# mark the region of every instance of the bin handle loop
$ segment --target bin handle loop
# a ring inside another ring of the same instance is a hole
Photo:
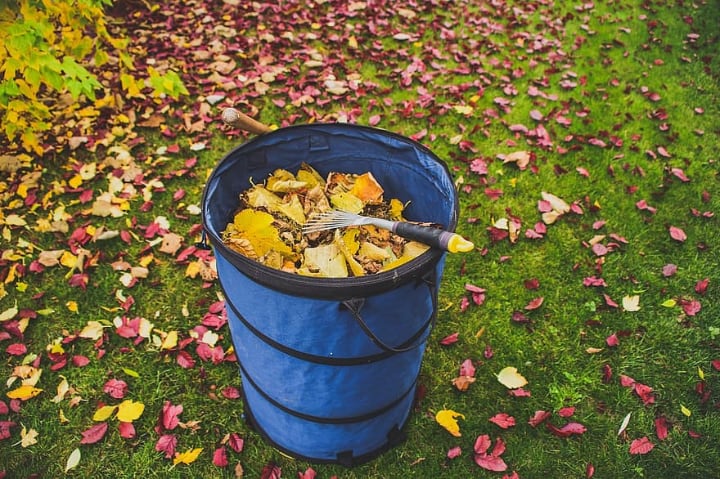
[[[356,322],[373,343],[385,351],[395,353],[403,353],[414,349],[420,346],[427,338],[434,327],[437,316],[437,290],[433,275],[427,275],[422,278],[423,283],[431,290],[432,310],[431,317],[419,332],[427,330],[428,334],[420,334],[421,337],[407,346],[400,346],[394,347],[389,345],[378,337],[371,329],[363,319],[360,312],[365,300],[364,298],[352,298],[341,302],[351,313]]]

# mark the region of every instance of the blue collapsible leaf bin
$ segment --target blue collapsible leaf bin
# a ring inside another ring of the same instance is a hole
[[[457,222],[457,196],[447,166],[429,150],[413,140],[379,129],[345,124],[317,124],[283,128],[258,137],[239,146],[221,160],[206,183],[202,204],[203,226],[215,250],[219,280],[226,297],[230,329],[240,368],[245,410],[248,421],[265,439],[285,454],[315,462],[332,462],[351,465],[369,460],[401,440],[412,406],[425,345],[437,312],[437,293],[446,254],[433,248],[400,267],[374,275],[346,278],[311,278],[271,269],[224,246],[220,235],[237,210],[241,193],[279,168],[295,173],[304,161],[325,176],[331,171],[361,174],[370,171],[385,190],[385,197],[410,202],[404,214],[408,219],[438,223],[453,232]]]

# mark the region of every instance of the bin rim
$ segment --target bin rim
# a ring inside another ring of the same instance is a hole
[[[202,224],[204,232],[209,238],[216,254],[220,254],[241,272],[258,283],[270,288],[290,295],[314,298],[339,300],[373,295],[392,290],[410,281],[422,281],[425,274],[436,266],[444,257],[446,252],[435,248],[431,248],[409,262],[387,271],[368,275],[342,278],[324,278],[310,277],[278,270],[262,264],[243,255],[226,246],[221,238],[209,222],[206,212],[207,206],[208,186],[226,161],[230,160],[239,150],[249,148],[271,137],[295,130],[336,128],[363,131],[388,137],[408,144],[421,151],[439,165],[450,180],[452,176],[447,164],[426,146],[413,139],[385,129],[370,126],[342,123],[320,123],[293,125],[280,128],[253,138],[235,147],[218,161],[208,178],[202,197]],[[445,229],[452,232],[457,226],[458,219],[459,199],[454,188],[452,194],[452,211]]]

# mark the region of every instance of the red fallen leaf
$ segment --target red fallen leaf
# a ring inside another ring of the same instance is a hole
[[[465,289],[471,293],[472,297],[474,303],[479,306],[483,304],[485,300],[485,295],[486,291],[485,289],[468,283],[465,285]]]
[[[574,415],[575,409],[575,407],[570,406],[568,407],[564,407],[558,410],[558,415],[561,417],[566,418],[570,417]]]
[[[7,439],[11,437],[11,433],[10,429],[16,426],[17,425],[15,422],[11,421],[0,421],[0,440],[2,440]]]
[[[179,425],[179,421],[178,417],[183,411],[183,405],[172,405],[170,401],[165,401],[161,414],[161,421],[162,425],[165,430],[172,430]]]
[[[235,433],[230,433],[228,440],[228,444],[232,450],[238,453],[242,452],[244,445],[244,440],[239,434]]]
[[[705,295],[709,282],[709,278],[706,278],[702,280],[699,280],[696,284],[694,288],[695,292],[701,295]]]
[[[20,356],[26,354],[27,352],[27,347],[22,343],[14,343],[9,345],[6,349],[6,353],[10,355],[16,356]]]
[[[546,426],[555,436],[561,437],[568,437],[574,435],[581,435],[585,433],[587,429],[585,426],[580,423],[574,422],[570,422],[559,428],[555,426],[551,423],[547,421]]]
[[[584,286],[589,287],[603,287],[607,286],[607,285],[603,278],[599,278],[594,276],[590,277],[588,277],[584,278],[583,283]]]
[[[228,387],[223,388],[221,392],[222,395],[227,399],[239,399],[241,396],[239,391],[237,388],[230,386],[226,386]]]
[[[448,346],[457,342],[459,337],[459,334],[460,333],[456,332],[451,334],[440,340],[440,344],[446,346]]]
[[[656,434],[659,440],[661,441],[667,438],[668,434],[668,425],[667,420],[664,416],[660,416],[655,418],[654,422],[655,426]]]
[[[502,476],[502,479],[520,479],[520,477],[516,471],[514,471],[510,474],[506,474]]]
[[[529,311],[537,309],[542,305],[544,301],[544,297],[537,297],[532,300],[526,305],[524,309]]]
[[[9,414],[9,409],[7,405],[4,401],[0,400],[0,415],[5,415]]]
[[[589,479],[593,477],[594,475],[595,469],[593,464],[592,463],[588,463],[586,467],[586,478]]]
[[[688,434],[691,438],[695,439],[703,437],[702,434],[699,433],[693,430],[688,430]]]
[[[298,479],[315,479],[317,473],[310,466],[304,473],[302,472],[298,472]]]
[[[274,463],[270,462],[264,466],[261,472],[260,479],[281,479],[281,468]]]
[[[515,418],[511,416],[506,413],[498,413],[489,419],[489,421],[497,425],[503,429],[506,429],[515,425],[516,423]]]
[[[482,158],[476,158],[471,161],[470,166],[470,170],[475,173],[479,175],[488,175],[488,165],[486,161]]]
[[[603,295],[606,305],[613,308],[618,308],[619,306],[610,296],[604,293],[603,294]]]
[[[637,455],[647,454],[649,452],[654,448],[654,445],[646,436],[641,438],[633,440],[630,445],[629,450],[630,454]]]
[[[489,233],[491,242],[496,243],[504,240],[509,236],[509,232],[506,230],[500,229],[494,226],[490,226],[486,229]]]
[[[523,314],[522,312],[518,311],[514,311],[512,314],[511,318],[513,322],[520,323],[529,323],[530,319]]]
[[[636,382],[633,386],[634,391],[646,406],[655,402],[655,397],[653,393],[653,389],[651,387],[641,383]]]
[[[483,354],[485,358],[486,359],[490,359],[493,357],[494,353],[492,348],[488,343],[485,347]]]
[[[490,437],[486,434],[477,437],[474,446],[474,450],[475,454],[486,454],[488,450],[492,444]]]
[[[170,459],[174,457],[177,444],[177,439],[175,435],[171,434],[165,434],[160,437],[155,446],[155,451],[165,453],[165,458]]]
[[[690,180],[685,174],[683,170],[679,168],[671,168],[671,173],[683,182],[689,182]]]
[[[136,436],[136,432],[134,426],[131,422],[119,422],[118,427],[120,436],[126,439],[132,439]]]
[[[671,154],[667,151],[665,147],[661,146],[660,145],[657,149],[658,154],[663,157],[666,158],[671,158]]]
[[[92,444],[96,443],[102,439],[105,435],[108,429],[108,422],[102,422],[92,426],[86,430],[82,432],[82,438],[79,444]]]
[[[125,381],[116,379],[110,379],[104,384],[103,391],[107,394],[116,399],[120,399],[124,398],[125,394],[127,393],[128,387],[127,383]]]
[[[677,266],[674,264],[669,263],[664,266],[662,270],[662,273],[664,277],[670,277],[677,273]]]
[[[630,387],[634,385],[635,384],[635,380],[634,379],[630,377],[625,375],[621,375],[620,378],[620,382],[623,387]]]
[[[696,300],[689,300],[681,299],[680,302],[684,312],[689,316],[694,316],[701,311],[702,307],[701,303]]]
[[[537,278],[533,278],[524,281],[524,287],[529,290],[534,290],[539,289],[540,285],[539,281]]]
[[[507,470],[507,465],[502,458],[496,456],[488,455],[476,455],[475,460],[476,464],[484,469],[491,471],[500,472]]]
[[[195,365],[195,361],[190,354],[186,351],[179,351],[175,361],[179,364],[178,365],[185,369],[192,369]]]
[[[528,421],[529,426],[535,427],[547,420],[551,416],[551,412],[539,410],[534,412],[534,416]]]
[[[615,347],[619,345],[619,341],[616,333],[613,333],[613,334],[607,337],[606,340],[606,344],[610,347]]]
[[[83,367],[88,365],[90,361],[86,356],[82,355],[74,355],[72,358],[72,362],[74,366],[79,367]]]
[[[220,446],[214,451],[213,456],[213,461],[212,461],[215,466],[223,468],[228,466],[227,450],[224,446]]]
[[[714,359],[716,360],[712,360],[711,363],[712,366],[715,370],[720,371],[720,359]]]
[[[460,367],[459,374],[461,376],[465,376],[474,377],[476,371],[472,361],[473,360],[467,359],[465,360],[464,360]]]
[[[518,388],[516,389],[508,390],[508,394],[511,396],[516,397],[531,397],[531,395],[530,391],[528,391],[522,388]]]
[[[687,238],[687,237],[684,231],[680,228],[674,226],[670,226],[669,231],[671,238],[679,242],[684,242]]]
[[[452,459],[456,458],[460,456],[462,452],[460,447],[459,446],[455,446],[447,451],[447,455],[446,455],[448,459]]]
[[[466,311],[470,304],[470,300],[466,297],[462,297],[461,299],[460,306],[460,310],[461,312],[465,312]]]

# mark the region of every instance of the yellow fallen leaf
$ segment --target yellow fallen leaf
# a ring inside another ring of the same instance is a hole
[[[462,414],[452,410],[441,410],[436,413],[435,418],[436,422],[446,429],[450,434],[456,437],[460,437],[461,435],[459,426],[457,420],[458,417],[464,419],[466,417]]]
[[[20,443],[23,448],[26,448],[37,443],[38,432],[34,429],[27,430],[24,425],[21,431],[21,441]]]
[[[9,399],[19,399],[25,401],[35,397],[40,394],[44,390],[28,385],[23,385],[14,390],[10,391],[6,394]]]
[[[57,403],[61,402],[65,397],[69,390],[69,384],[66,378],[62,377],[61,381],[57,387],[57,393],[55,397],[50,401]]]
[[[140,417],[144,411],[145,405],[139,402],[135,402],[131,400],[124,400],[118,407],[117,419],[121,422],[132,422]]]
[[[626,311],[631,312],[639,311],[641,309],[639,304],[640,300],[640,295],[634,295],[632,296],[627,296],[623,297],[622,302],[623,309]]]
[[[519,388],[525,386],[527,382],[526,378],[519,373],[515,367],[510,366],[503,368],[497,376],[498,381],[509,389],[514,389]]]
[[[66,306],[70,312],[77,313],[79,309],[76,301],[68,301],[67,303],[66,301]]]
[[[203,448],[194,448],[196,449],[189,450],[183,453],[176,453],[175,457],[173,460],[173,464],[176,465],[181,463],[184,464],[190,464],[197,460],[197,459],[203,450]]]
[[[62,265],[68,268],[72,268],[76,267],[78,258],[73,254],[70,251],[64,250],[60,262]]]
[[[692,413],[688,408],[681,404],[681,410],[682,414],[688,417],[690,417]]]
[[[93,421],[102,422],[107,420],[113,415],[116,410],[118,406],[105,405],[96,410],[92,418]]]
[[[704,381],[705,379],[705,375],[703,370],[699,367],[698,368],[698,375],[700,379]]]
[[[178,331],[171,331],[166,335],[161,344],[161,350],[170,350],[176,347],[178,342]]]
[[[72,452],[68,458],[65,468],[66,474],[70,470],[74,468],[79,464],[81,457],[81,453],[79,448],[75,448]]]

